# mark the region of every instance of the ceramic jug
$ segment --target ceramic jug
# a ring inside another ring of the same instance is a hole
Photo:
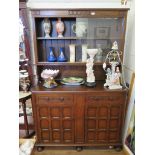
[[[85,37],[87,33],[87,28],[85,24],[83,23],[76,23],[78,24],[73,24],[72,27],[72,31],[77,34],[75,35],[78,37]]]

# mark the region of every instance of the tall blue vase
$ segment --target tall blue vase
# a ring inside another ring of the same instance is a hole
[[[51,47],[49,47],[49,54],[47,60],[48,58],[48,62],[55,62],[57,60],[55,56],[54,57],[53,48]]]
[[[60,54],[58,58],[57,57],[58,61],[59,62],[63,62],[67,61],[67,60],[64,55],[64,52],[62,47],[60,47]]]

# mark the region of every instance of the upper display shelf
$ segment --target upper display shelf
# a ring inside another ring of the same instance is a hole
[[[36,18],[36,36],[38,40],[45,39],[121,39],[123,38],[124,28],[124,18]]]
[[[80,37],[61,37],[63,38],[57,37],[37,37],[37,40],[84,40],[88,39],[91,40],[96,39],[94,40],[99,40],[106,39],[104,40],[108,39],[106,38],[98,37],[94,38]],[[119,38],[116,38],[107,38],[109,39],[114,39],[115,40]],[[122,38],[120,38],[120,39],[124,39]]]

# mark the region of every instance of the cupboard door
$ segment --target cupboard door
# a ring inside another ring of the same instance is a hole
[[[85,114],[85,128],[86,142],[89,143],[107,143],[108,137],[108,109],[107,105],[102,104],[98,103],[99,104],[90,103],[86,103]]]
[[[120,142],[121,138],[120,138],[121,133],[122,113],[122,109],[123,105],[119,96],[112,98],[114,97],[109,96],[109,97],[106,95],[97,94],[95,95],[89,95],[86,97],[85,114],[85,128],[86,142],[89,143],[105,143],[103,144],[109,143],[113,143]],[[114,98],[117,98],[119,100],[114,100]]]
[[[56,98],[55,101],[53,100],[47,102],[44,100],[47,100],[47,96],[44,96],[44,98],[41,98],[41,102],[40,100],[38,105],[37,103],[37,111],[38,125],[37,127],[39,132],[38,133],[38,140],[42,143],[66,143],[74,143],[74,109],[73,102],[66,102],[66,98],[62,101],[59,100],[59,98]],[[50,98],[54,98],[56,96],[50,96]],[[69,97],[68,101],[72,100]]]

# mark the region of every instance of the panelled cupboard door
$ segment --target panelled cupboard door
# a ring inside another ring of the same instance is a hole
[[[100,94],[95,94],[93,95],[87,95],[86,99],[85,110],[85,131],[86,143],[104,143],[104,144],[120,142],[121,140],[121,132],[122,114],[122,110],[123,106],[121,96],[117,95],[118,96],[111,96]]]
[[[74,108],[72,100],[72,95],[52,95],[50,96],[40,96],[38,97],[37,112],[37,119],[38,131],[37,135],[38,137],[38,141],[41,143],[51,143],[55,144],[55,143],[59,144],[70,143],[74,143]]]

